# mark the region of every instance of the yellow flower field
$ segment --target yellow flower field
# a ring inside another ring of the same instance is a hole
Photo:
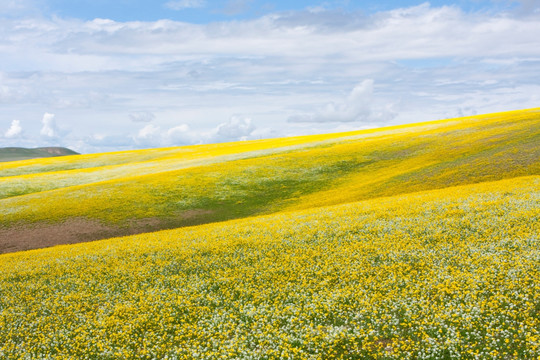
[[[304,209],[471,183],[540,174],[540,109],[524,110],[345,133],[173,148],[20,161],[0,164],[0,229],[32,223],[63,223],[66,219],[83,218],[116,227],[148,220],[158,220],[155,230],[273,213],[283,210]],[[184,213],[196,210],[195,215],[186,217]]]
[[[540,359],[540,175],[523,177],[373,199],[353,203],[296,211],[74,245],[0,255],[0,359],[416,359]]]

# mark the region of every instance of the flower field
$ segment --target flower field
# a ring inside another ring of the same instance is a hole
[[[498,359],[540,359],[540,109],[531,109],[344,133],[29,160],[0,163],[0,360],[23,359]]]
[[[540,359],[540,176],[526,176],[379,198],[352,203],[289,212],[74,245],[0,255],[0,359],[436,359]]]
[[[0,234],[29,225],[35,228],[64,223],[71,218],[91,221],[108,230],[88,235],[93,239],[229,220],[290,210],[306,209],[466,184],[540,174],[540,109],[529,109],[509,112],[344,133],[172,148],[130,151],[0,163]],[[0,243],[0,253],[7,251]],[[77,229],[69,229],[78,237]]]

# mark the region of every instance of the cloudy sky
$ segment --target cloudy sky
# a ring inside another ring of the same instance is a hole
[[[349,130],[540,106],[540,0],[469,0],[420,2],[411,0],[377,1],[165,0],[1,0],[0,8],[0,146],[66,146],[84,153],[227,141]]]

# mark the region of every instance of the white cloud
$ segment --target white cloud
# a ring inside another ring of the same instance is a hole
[[[169,20],[124,22],[100,19],[89,21],[56,17],[8,16],[0,21],[0,102],[2,106],[1,122],[6,130],[13,118],[24,122],[25,135],[38,143],[61,138],[54,123],[40,125],[29,120],[46,110],[70,121],[70,139],[87,141],[90,148],[112,150],[111,146],[163,146],[281,135],[334,130],[344,126],[357,127],[442,118],[448,114],[499,111],[538,106],[538,85],[540,81],[540,20],[534,0],[525,0],[522,8],[534,9],[528,16],[513,11],[495,12],[484,11],[467,13],[456,6],[434,7],[427,4],[370,15],[322,8],[268,14],[255,19],[196,24]],[[220,124],[223,114],[248,114],[256,120],[257,128],[243,119]],[[203,2],[174,1],[177,6],[200,6]],[[18,1],[7,1],[4,8],[16,6]],[[96,133],[103,134],[98,140],[87,136]]]
[[[151,112],[145,111],[141,111],[139,112],[133,112],[129,114],[129,118],[130,118],[132,122],[150,122],[154,120],[156,115]]]
[[[248,139],[256,129],[252,122],[251,118],[244,118],[236,116],[232,116],[227,122],[219,124],[212,133],[211,136],[210,142],[226,142],[244,140]]]
[[[164,4],[164,6],[170,9],[175,10],[181,10],[189,8],[200,8],[205,6],[206,2],[203,0],[179,0],[175,1],[170,1]]]
[[[85,137],[80,139],[73,139],[78,141],[80,145],[79,149],[83,152],[92,151],[111,151],[115,149],[134,149],[134,144],[133,139],[128,136],[115,134],[116,135],[94,134],[94,135]]]
[[[203,25],[163,20],[152,22],[118,22],[100,19],[86,22],[60,19],[7,21],[5,26],[0,26],[0,35],[5,41],[2,64],[4,69],[70,72],[119,70],[124,71],[160,71],[166,66],[184,61],[192,63],[218,61],[226,64],[235,59],[252,59],[254,67],[245,69],[241,75],[255,75],[256,65],[264,65],[262,76],[268,76],[280,68],[291,74],[316,73],[333,75],[336,70],[353,71],[353,66],[361,62],[454,57],[480,58],[494,56],[540,56],[540,46],[536,34],[540,32],[540,22],[504,15],[466,14],[456,7],[436,8],[425,5],[379,13],[370,17],[356,13],[342,13],[334,11],[275,13],[253,20],[218,23]],[[213,81],[220,80],[227,82],[215,74]],[[188,73],[198,69],[185,69]],[[167,74],[161,73],[165,80]]]
[[[162,142],[161,141],[161,131],[160,127],[152,124],[150,124],[140,129],[136,136],[134,138],[136,144],[147,147],[160,146]]]
[[[149,124],[139,130],[137,134],[133,137],[134,145],[141,147],[158,147],[177,146],[194,144],[201,141],[201,134],[197,134],[191,131],[190,127],[185,124],[178,125],[168,129],[162,129],[161,127],[151,124]]]
[[[20,121],[18,120],[13,120],[9,129],[6,131],[5,136],[7,138],[16,138],[20,136],[22,132],[22,128],[20,125]]]
[[[138,147],[160,147],[190,145],[205,143],[214,143],[240,141],[255,138],[259,135],[251,119],[236,116],[232,116],[227,122],[221,123],[214,128],[209,130],[193,130],[188,124],[182,124],[166,129],[164,129],[151,123],[140,129],[136,135],[132,137],[134,145]]]
[[[35,10],[37,3],[33,0],[3,0],[0,3],[0,15],[6,15],[11,16],[23,14],[28,13],[36,12]]]
[[[55,121],[55,115],[50,113],[45,113],[43,116],[42,121],[41,121],[43,125],[41,129],[40,133],[43,137],[51,139],[56,138],[59,134],[58,128]]]
[[[373,103],[373,94],[374,80],[368,79],[355,86],[345,100],[337,103],[331,102],[311,113],[295,115],[289,117],[288,122],[295,122],[332,123],[357,122],[363,122],[386,121],[390,120],[395,116],[390,109],[390,107],[376,108]]]
[[[190,127],[186,123],[178,126],[171,128],[166,132],[165,137],[165,145],[176,146],[194,144],[201,140],[197,139],[196,135],[191,131]]]
[[[390,11],[368,17],[357,13],[340,13],[335,11],[283,13],[269,14],[258,19],[202,25],[163,20],[152,22],[118,22],[100,19],[86,22],[60,19],[24,21],[8,21],[0,32],[6,43],[7,61],[20,68],[26,65],[38,70],[50,69],[59,71],[144,70],[155,70],[162,65],[181,60],[201,60],[248,57],[275,56],[289,66],[303,60],[308,69],[320,62],[351,66],[359,61],[385,61],[450,56],[470,56],[475,58],[496,55],[522,56],[528,54],[540,55],[540,50],[530,45],[539,43],[536,35],[540,30],[540,22],[503,15],[492,16],[477,14],[467,14],[455,7],[435,8],[425,4],[417,7]],[[183,4],[193,6],[200,2]],[[29,57],[30,52],[39,56]],[[305,60],[313,60],[312,65]]]
[[[512,0],[515,2],[519,3],[520,6],[518,7],[517,11],[519,15],[529,16],[531,15],[535,15],[540,13],[540,2],[537,0]]]

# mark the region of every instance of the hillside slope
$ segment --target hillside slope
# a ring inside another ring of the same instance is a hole
[[[368,200],[361,202],[278,214],[75,245],[0,255],[0,358],[13,359],[25,358],[222,359],[479,359],[536,359],[540,354],[540,176],[530,176]]]
[[[30,149],[26,148],[14,147],[7,147],[5,148],[0,148],[0,162],[16,161],[39,158],[55,157],[62,156],[73,155],[77,155],[78,153],[72,150],[66,148],[60,147],[45,147]]]
[[[344,203],[379,197],[515,177],[540,174],[540,109],[525,110],[346,133],[244,142],[101,154],[0,164],[0,241],[0,252],[22,250],[62,243],[69,243],[219,221],[272,213],[286,209],[292,210]]]

